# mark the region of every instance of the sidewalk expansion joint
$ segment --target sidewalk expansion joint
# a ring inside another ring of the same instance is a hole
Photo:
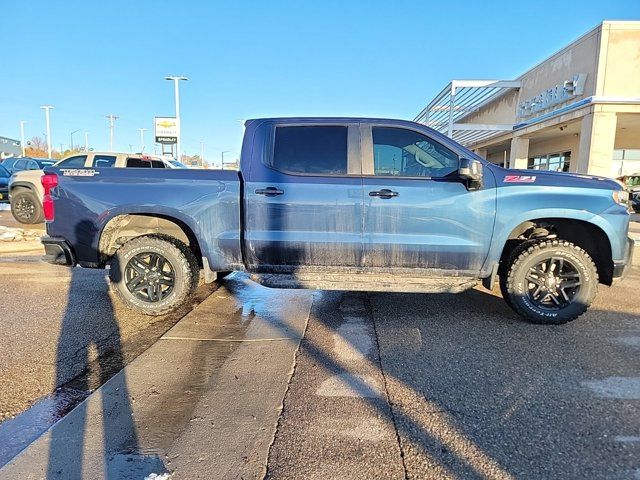
[[[268,342],[291,341],[300,340],[296,337],[287,337],[255,339],[239,339],[217,338],[193,337],[167,336],[163,336],[160,340],[174,340],[212,342],[223,342],[246,343]]]

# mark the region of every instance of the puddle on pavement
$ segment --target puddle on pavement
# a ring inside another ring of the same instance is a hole
[[[0,424],[0,467],[8,463],[11,459],[63,417],[88,396],[90,392],[61,388],[54,393],[40,400],[27,410],[14,418],[5,421]]]

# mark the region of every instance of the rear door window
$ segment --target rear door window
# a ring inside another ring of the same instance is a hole
[[[93,162],[93,166],[99,168],[114,167],[116,162],[116,156],[106,155],[95,155]]]
[[[276,127],[272,167],[286,173],[317,175],[347,175],[347,126],[284,126]]]
[[[162,161],[149,158],[129,157],[126,162],[126,168],[166,168]]]
[[[81,168],[85,166],[87,155],[81,155],[79,156],[74,156],[69,158],[62,161],[56,165],[57,167],[72,168]]]

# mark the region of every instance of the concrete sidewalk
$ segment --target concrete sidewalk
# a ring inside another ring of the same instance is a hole
[[[314,292],[270,290],[251,283],[244,276],[237,274],[225,281],[224,285],[179,322],[148,350],[115,376],[0,470],[0,479],[136,478],[140,480],[152,473],[172,472],[172,478],[261,478],[265,472],[268,450],[273,438],[284,395],[294,367],[294,356],[304,332]]]

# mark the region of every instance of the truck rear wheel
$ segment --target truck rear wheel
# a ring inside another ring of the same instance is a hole
[[[502,290],[510,307],[527,320],[533,323],[544,324],[561,324],[574,320],[586,311],[594,299],[597,292],[598,276],[595,265],[591,258],[584,250],[569,242],[560,240],[545,240],[531,245],[512,258],[506,274],[506,288]]]
[[[134,238],[118,249],[111,263],[110,274],[113,289],[119,298],[130,308],[147,315],[162,315],[178,308],[186,302],[197,286],[199,277],[199,265],[191,250],[183,242],[168,236],[154,235]]]

